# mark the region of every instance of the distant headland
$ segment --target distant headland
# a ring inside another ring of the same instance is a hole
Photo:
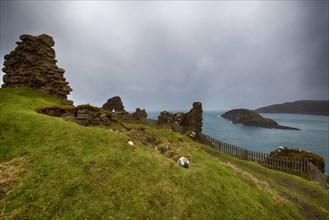
[[[321,115],[329,116],[329,100],[300,100],[302,101],[289,102],[281,104],[276,104],[256,109],[255,111],[258,113],[283,113],[300,114]]]
[[[257,113],[257,112],[246,109],[233,109],[221,115],[221,117],[222,117],[231,121],[236,124],[242,124],[247,126],[251,126],[265,128],[281,129],[288,130],[299,130],[301,129],[291,127],[283,126],[280,125],[275,121],[269,118],[266,118]]]

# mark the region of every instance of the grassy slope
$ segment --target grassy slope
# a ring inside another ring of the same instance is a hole
[[[298,177],[266,169],[254,163],[238,160],[192,141],[187,138],[168,130],[152,128],[140,125],[127,125],[133,128],[130,132],[118,132],[96,127],[84,127],[74,123],[36,113],[35,108],[59,104],[57,98],[40,96],[27,87],[18,89],[0,89],[1,117],[0,174],[10,171],[12,175],[0,176],[8,178],[8,182],[0,181],[0,218],[32,218],[47,219],[51,218],[72,219],[98,219],[102,218],[111,219],[131,218],[136,219],[238,219],[301,219],[311,217],[325,218],[328,214],[328,192],[315,184]],[[182,168],[172,159],[166,157],[155,150],[135,141],[136,145],[132,147],[127,144],[132,132],[141,128],[156,139],[159,145],[169,145],[174,149],[176,154],[185,155],[190,159],[191,165],[189,169]]]

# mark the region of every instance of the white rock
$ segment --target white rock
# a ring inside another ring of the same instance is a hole
[[[190,137],[194,138],[196,134],[193,130],[189,135]]]
[[[134,143],[132,141],[128,141],[128,144],[132,146],[134,146]]]
[[[181,157],[177,160],[177,164],[178,163],[183,167],[188,168],[188,167],[190,163],[187,158],[183,157]]]

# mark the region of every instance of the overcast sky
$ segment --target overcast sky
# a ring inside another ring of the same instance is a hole
[[[74,90],[69,97],[77,104],[89,103],[101,107],[109,97],[120,95],[127,110],[134,110],[139,107],[149,110],[190,110],[193,101],[202,101],[204,110],[224,110],[240,107],[253,109],[271,104],[307,99],[328,99],[328,1],[167,1],[7,1],[1,1],[1,64],[3,64],[3,57],[15,48],[20,35],[25,33],[35,35],[46,33],[52,36],[55,42],[56,57],[58,66],[66,70],[65,76]]]

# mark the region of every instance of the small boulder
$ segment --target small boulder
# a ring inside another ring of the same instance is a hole
[[[160,150],[162,154],[166,154],[169,150],[170,148],[167,146],[163,146],[165,147],[161,147]]]
[[[187,168],[188,168],[190,163],[187,158],[183,157],[181,157],[177,160],[177,164],[178,162],[182,167]]]
[[[196,133],[193,131],[189,131],[185,134],[190,137],[190,138],[195,140],[196,138]]]

